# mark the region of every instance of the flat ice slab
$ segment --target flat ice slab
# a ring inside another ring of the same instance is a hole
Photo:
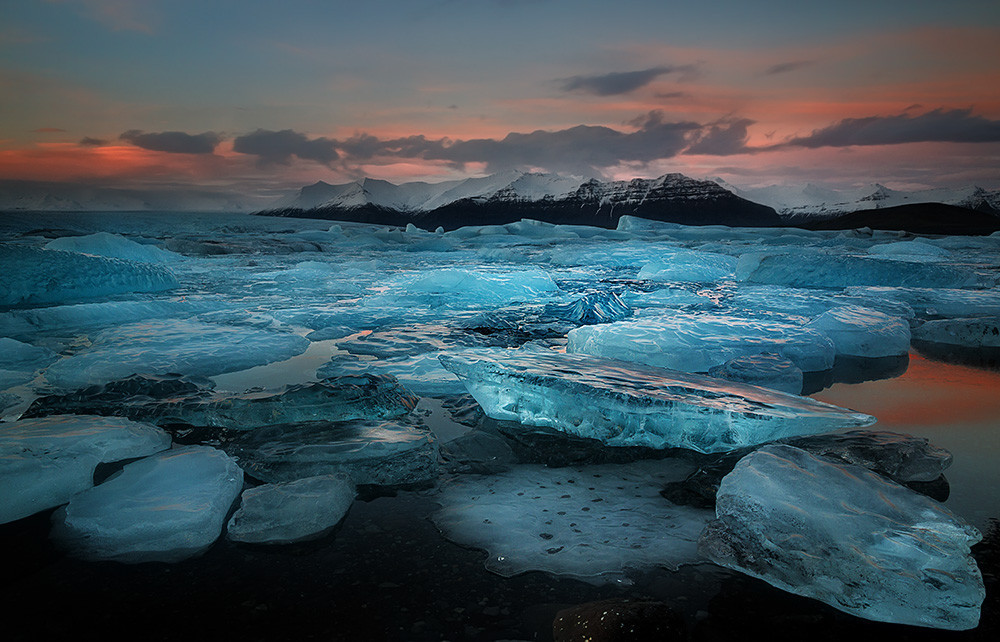
[[[931,499],[892,482],[860,466],[834,463],[790,446],[768,445],[743,458],[719,486],[716,505],[717,517],[701,536],[700,549],[711,559],[793,593],[820,600],[840,610],[872,620],[956,630],[977,627],[985,591],[979,570],[969,548],[981,539],[979,531]]]
[[[346,514],[356,496],[355,485],[344,478],[330,475],[324,475],[278,484],[266,484],[243,492],[241,507],[234,513],[227,526],[227,537],[233,541],[258,544],[287,544],[319,538],[329,532]]]
[[[854,305],[835,307],[820,315],[808,323],[806,327],[822,332],[834,341],[838,355],[874,358],[907,355],[909,350],[911,336],[909,324],[905,319],[894,317],[872,309]]]
[[[934,263],[901,261],[871,256],[857,256],[808,252],[747,254],[740,257],[736,272],[737,278],[753,283],[784,285],[793,287],[844,288],[851,286],[869,286],[959,288],[989,285],[981,276],[966,268]]]
[[[671,315],[576,328],[569,332],[567,351],[642,363],[648,365],[692,372],[705,372],[734,358],[767,352],[776,353],[788,359],[805,372],[824,371],[833,367],[836,351],[834,343],[824,334],[815,330],[788,323],[709,313],[677,313]]]
[[[701,561],[697,549],[698,536],[712,516],[711,511],[676,506],[658,495],[663,484],[683,476],[688,468],[672,459],[600,466],[556,468],[526,464],[495,476],[464,475],[447,482],[437,500],[443,506],[431,519],[454,542],[488,551],[486,568],[505,577],[536,570],[600,582],[624,581],[627,569],[665,567],[675,569],[683,564]]]
[[[985,348],[1000,349],[1000,316],[989,317],[946,319],[927,322],[915,330],[913,334],[914,339],[931,343],[959,346],[969,348]]]
[[[769,388],[797,395],[802,392],[803,384],[803,372],[791,361],[773,353],[763,353],[735,358],[722,365],[710,369],[709,375],[713,377]]]
[[[152,561],[175,562],[203,553],[220,535],[228,512],[243,487],[243,472],[230,457],[220,450],[205,446],[184,446],[127,465],[118,476],[79,494],[53,516],[53,537],[74,555],[88,560],[111,560],[129,563]]]
[[[833,431],[840,428],[870,426],[876,418],[791,394],[705,376],[582,355],[537,351],[494,349],[477,349],[442,355],[442,365],[458,375],[489,417],[556,429],[575,435],[597,439],[610,446],[680,447],[706,453],[728,451],[785,437]]]
[[[0,523],[6,523],[67,502],[72,496],[93,486],[94,473],[98,464],[146,456],[170,448],[171,439],[168,434],[156,427],[119,418],[69,415],[57,415],[43,418],[27,419],[0,424]]]

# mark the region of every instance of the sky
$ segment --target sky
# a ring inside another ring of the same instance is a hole
[[[338,184],[366,176],[397,182],[449,180],[513,169],[622,180],[678,172],[697,178],[719,177],[741,187],[814,183],[843,189],[877,182],[898,189],[975,185],[1000,189],[1000,3],[996,0],[682,1],[500,0],[232,1],[172,0],[0,0],[0,179],[64,182],[98,186],[220,189],[270,195],[320,180]]]

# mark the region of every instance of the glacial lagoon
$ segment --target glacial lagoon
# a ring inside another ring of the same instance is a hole
[[[983,332],[1000,317],[999,237],[915,237],[904,233],[678,226],[624,217],[617,230],[525,222],[444,232],[237,215],[166,213],[8,214],[0,221],[0,372],[5,496],[22,502],[1,527],[6,572],[1,595],[16,638],[62,636],[91,628],[111,637],[543,640],[596,610],[637,613],[644,631],[683,630],[675,639],[728,639],[751,631],[785,639],[880,635],[892,639],[991,639],[997,628],[996,577],[1000,474],[1000,383],[996,342]],[[788,525],[750,520],[764,539],[751,545],[794,552],[794,572],[768,576],[785,558],[753,568],[739,559],[746,534],[711,507],[714,490],[759,501],[776,493],[813,520],[786,533],[780,546],[766,538]],[[868,495],[893,496],[890,529],[863,518],[849,544],[897,563],[904,605],[894,605],[884,573],[835,579],[848,565],[822,516],[878,512]],[[857,454],[862,438],[833,459],[808,445],[817,434],[896,433],[906,449],[881,442],[872,463]],[[788,464],[811,475],[847,476],[858,486],[832,508],[820,503],[848,485],[829,480],[812,496],[795,480],[796,494],[780,487]],[[714,465],[721,474],[699,496],[689,481]],[[934,542],[918,555],[885,548],[916,540]],[[41,603],[52,616],[35,622],[20,616]],[[720,542],[740,544],[729,558],[719,553]],[[773,487],[747,482],[759,473]]]

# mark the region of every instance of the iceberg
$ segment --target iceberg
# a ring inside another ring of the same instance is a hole
[[[806,327],[814,329],[827,335],[833,340],[838,355],[873,358],[908,355],[911,336],[909,324],[905,319],[890,316],[874,310],[854,305],[836,307],[820,315],[808,323]]]
[[[868,426],[875,422],[874,417],[805,398],[772,390],[684,372],[575,354],[503,349],[476,349],[442,355],[443,366],[458,375],[489,417],[556,429],[570,434],[599,440],[610,446],[644,446],[654,448],[684,448],[704,453],[727,451],[790,436],[820,433],[840,428]]]
[[[143,263],[167,263],[183,260],[184,257],[171,251],[162,249],[153,245],[141,244],[119,235],[106,232],[99,232],[91,235],[56,238],[45,245],[46,249],[80,253],[111,258],[122,259]]]
[[[737,279],[754,283],[781,285],[808,288],[846,288],[852,286],[868,286],[958,288],[987,286],[992,285],[987,278],[967,268],[934,263],[898,261],[874,256],[858,256],[809,252],[790,253],[749,253],[740,257],[736,272]]]
[[[237,371],[293,357],[305,351],[311,342],[297,334],[184,320],[153,320],[106,329],[93,335],[91,348],[56,362],[44,372],[49,384],[66,389],[74,389],[123,378],[138,373],[158,374],[167,373],[208,376]]]
[[[59,415],[43,418],[22,420],[0,424],[0,523],[7,523],[65,503],[74,495],[93,486],[95,470],[100,463],[109,463],[150,455],[171,447],[170,435],[155,427],[115,417]]]
[[[969,547],[982,539],[980,532],[937,502],[856,465],[833,463],[788,445],[772,445],[760,449],[742,459],[720,485],[716,505],[717,517],[701,535],[700,548],[707,557],[722,565],[751,575],[789,592],[819,600],[843,611],[866,619],[951,630],[966,630],[977,626],[986,589]]]
[[[155,561],[176,562],[201,554],[211,546],[221,534],[227,514],[243,487],[243,473],[233,460],[222,451],[206,446],[186,446],[167,451],[126,465],[118,476],[74,496],[65,507],[53,515],[53,538],[73,555],[88,560],[110,560],[128,563]]]
[[[0,282],[0,307],[32,306],[100,298],[112,295],[163,291],[178,287],[178,281],[171,271],[159,265],[52,250],[47,250],[0,243],[0,273],[5,276]]]
[[[713,367],[709,371],[709,375],[713,377],[769,388],[797,395],[801,394],[803,387],[803,372],[791,361],[773,353],[762,353],[755,355],[749,355],[730,360],[720,366]]]
[[[529,571],[541,571],[596,582],[627,582],[627,570],[663,567],[675,569],[684,564],[700,562],[696,544],[700,533],[712,516],[711,512],[674,505],[661,498],[656,490],[665,482],[683,475],[686,465],[670,460],[626,464],[554,469],[537,465],[522,465],[495,476],[460,475],[446,483],[437,499],[442,507],[431,518],[451,541],[488,551],[486,568],[505,577]]]
[[[734,277],[737,261],[735,257],[707,252],[695,251],[679,251],[661,260],[646,264],[640,269],[637,278],[643,280],[677,282],[711,282]]]
[[[793,324],[708,313],[675,313],[671,315],[576,328],[568,333],[568,352],[633,361],[653,366],[696,372],[705,372],[734,358],[767,352],[776,353],[788,359],[805,372],[823,371],[833,367],[836,351],[833,343],[825,334]]]
[[[1000,289],[964,289],[921,287],[896,288],[888,287],[852,287],[845,292],[849,295],[876,298],[880,298],[884,300],[906,302],[920,317],[957,317],[1000,316]]]
[[[940,344],[970,348],[982,348],[1000,350],[1000,317],[957,318],[929,321],[918,327],[913,334],[913,340],[934,344]]]
[[[541,269],[526,269],[504,272],[489,272],[465,269],[446,268],[426,270],[394,276],[379,284],[378,288],[383,293],[364,298],[363,305],[370,307],[401,305],[428,306],[432,308],[465,306],[482,307],[497,307],[517,302],[532,301],[556,294],[560,291],[549,274]]]
[[[915,240],[873,245],[868,251],[871,255],[910,261],[926,261],[931,262],[946,260],[952,254],[948,250],[923,241]]]
[[[326,475],[277,484],[267,484],[243,491],[240,508],[234,513],[227,525],[227,537],[233,541],[255,544],[287,544],[316,539],[328,533],[342,520],[356,497],[356,490],[353,484],[341,477]]]
[[[272,483],[285,482],[321,475],[344,474],[357,485],[395,486],[425,483],[436,478],[438,471],[438,444],[430,430],[405,420],[359,420],[342,422],[328,422],[269,426],[241,434],[223,446],[238,459],[246,472],[261,481]]]

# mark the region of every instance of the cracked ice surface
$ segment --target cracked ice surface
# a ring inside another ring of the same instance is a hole
[[[716,507],[718,519],[711,523],[702,537],[701,550],[714,561],[762,579],[783,590],[817,599],[843,611],[868,619],[955,630],[971,629],[977,625],[985,592],[982,577],[969,548],[981,539],[979,531],[935,501],[856,465],[834,463],[788,445],[764,447],[742,459],[719,487]]]
[[[674,569],[682,565],[701,561],[697,549],[697,537],[712,516],[711,511],[676,506],[658,495],[664,483],[681,478],[690,467],[675,461],[640,461],[631,464],[560,468],[524,464],[496,476],[464,475],[447,482],[437,500],[443,507],[431,517],[451,541],[489,551],[486,568],[505,577],[536,570],[600,582],[623,581],[627,570],[661,566]]]
[[[876,422],[874,417],[779,391],[682,372],[586,356],[527,350],[476,349],[442,355],[441,360],[446,368],[456,373],[490,417],[557,429],[575,435],[596,439],[613,446],[681,447],[705,453],[727,451],[784,437],[825,432],[840,428],[868,426]]]

